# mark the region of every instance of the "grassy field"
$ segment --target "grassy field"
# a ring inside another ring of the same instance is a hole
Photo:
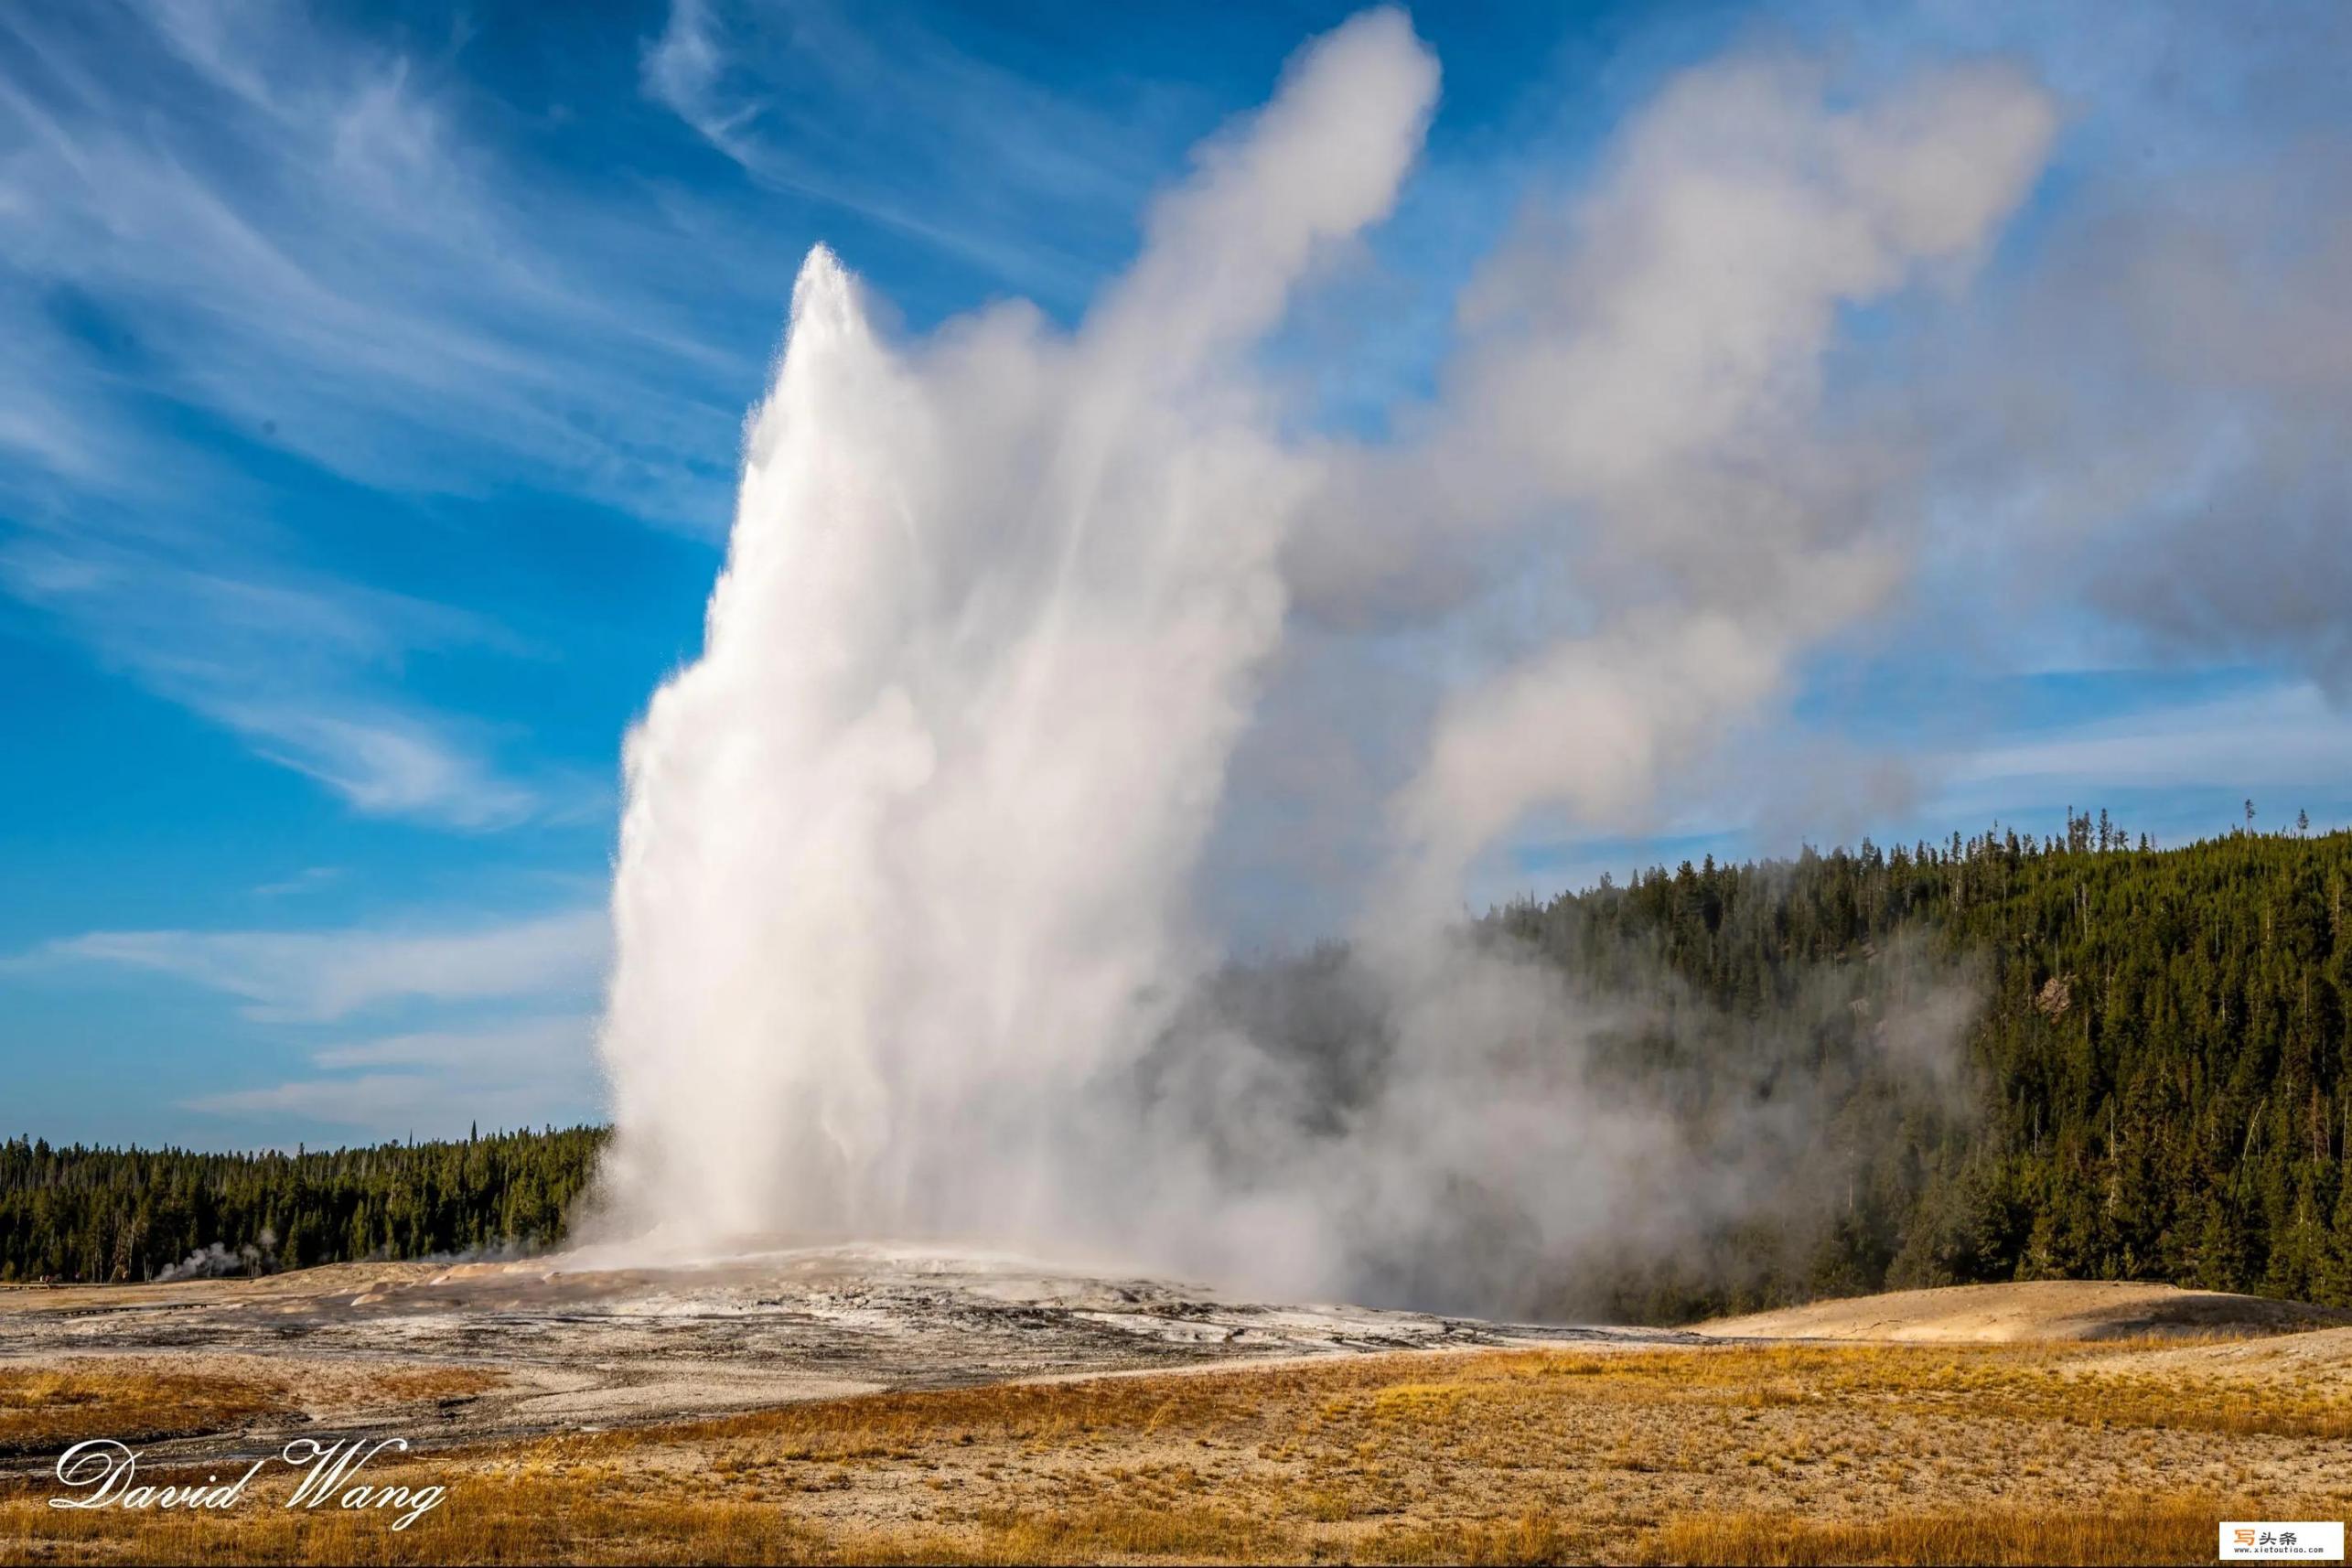
[[[236,1511],[208,1515],[50,1510],[46,1477],[17,1477],[0,1487],[0,1560],[41,1562],[243,1561],[277,1563],[1321,1561],[1831,1563],[2211,1562],[2218,1518],[2344,1518],[2352,1509],[2352,1380],[2338,1362],[2295,1369],[2170,1346],[1762,1347],[1631,1352],[1519,1351],[1361,1358],[1255,1368],[813,1402],[685,1426],[572,1434],[498,1451],[443,1451],[368,1473],[371,1480],[447,1487],[447,1501],[401,1533],[381,1514],[282,1509],[289,1477],[271,1475]],[[54,1438],[155,1431],[157,1408],[187,1396],[155,1370],[0,1373],[0,1416]],[[279,1396],[266,1381],[212,1390],[205,1418],[230,1431]]]

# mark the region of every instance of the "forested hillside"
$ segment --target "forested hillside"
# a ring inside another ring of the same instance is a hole
[[[1827,1198],[1812,1225],[1801,1214],[1773,1235],[1727,1235],[1682,1270],[1616,1283],[1614,1304],[1665,1316],[1894,1287],[2045,1277],[2133,1278],[2352,1305],[2352,1089],[2346,1078],[2352,952],[2352,835],[2235,835],[2168,851],[2132,846],[2102,818],[2073,818],[2064,841],[1999,835],[1734,867],[1689,865],[1496,916],[1502,928],[1576,972],[1638,988],[1669,974],[1676,1003],[1705,1010],[1724,1072],[1840,972],[1851,972],[1855,1028],[1803,1030],[1827,1088],[1810,1185]],[[1863,1047],[1876,995],[1915,982],[1927,970],[1969,975],[1981,1002],[1963,1035],[1956,1096],[1925,1095]]]
[[[1903,1285],[2055,1276],[2139,1278],[2352,1305],[2352,1087],[2346,1079],[2347,1000],[2352,1002],[2352,835],[2240,835],[2157,852],[2084,816],[2058,841],[1997,834],[1740,866],[1687,865],[1490,915],[1482,933],[1560,965],[1580,993],[1630,1004],[1630,1024],[1600,1040],[1595,1068],[1702,1122],[1777,1096],[1803,1111],[1803,1137],[1787,1163],[1787,1198],[1661,1262],[1583,1259],[1563,1273],[1560,1310],[1654,1319]],[[176,1267],[266,1268],[552,1241],[590,1172],[602,1133],[578,1129],[321,1154],[230,1155],[0,1145],[0,1278],[144,1279]],[[1356,1047],[1331,1035],[1329,1008],[1294,1049],[1337,1064]],[[1310,984],[1329,950],[1251,983]],[[1353,1069],[1332,1066],[1335,1096]]]

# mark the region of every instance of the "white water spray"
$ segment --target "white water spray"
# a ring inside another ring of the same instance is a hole
[[[604,1040],[618,1133],[610,1188],[623,1213],[692,1247],[753,1231],[1023,1234],[1046,1222],[1073,1169],[1075,1094],[1098,1069],[1139,1053],[1205,955],[1186,920],[1190,876],[1285,607],[1275,553],[1311,478],[1273,440],[1246,360],[1320,248],[1386,212],[1434,96],[1435,67],[1397,13],[1377,13],[1325,39],[1297,61],[1277,100],[1155,209],[1144,257],[1072,337],[1020,306],[996,309],[907,349],[876,337],[852,277],[822,248],[803,266],[777,386],[752,423],[731,556],[711,605],[704,656],[660,692],[631,744],[616,906],[619,961]]]

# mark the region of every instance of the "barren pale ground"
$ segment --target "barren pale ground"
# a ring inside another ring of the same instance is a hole
[[[545,1277],[545,1266],[334,1268],[260,1282],[0,1293],[0,1561],[2211,1561],[2218,1518],[2341,1519],[2352,1510],[2352,1328],[2345,1315],[2142,1286],[2041,1284],[1908,1294],[1706,1326],[1708,1335],[1514,1328],[1348,1308],[1272,1308],[1144,1280],[1111,1280],[997,1261],[868,1249],[775,1255],[723,1270]],[[402,1533],[379,1514],[280,1509],[289,1478],[268,1471],[238,1509],[208,1515],[50,1510],[50,1466],[66,1443],[107,1434],[143,1449],[142,1480],[197,1479],[274,1451],[288,1434],[406,1434],[418,1449],[372,1478],[449,1487],[447,1501]]]

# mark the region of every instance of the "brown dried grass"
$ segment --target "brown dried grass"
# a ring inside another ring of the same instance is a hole
[[[2342,1517],[2352,1499],[2352,1388],[2340,1376],[2295,1387],[2101,1347],[1731,1346],[1696,1350],[1542,1350],[1361,1358],[1212,1371],[886,1394],[796,1404],[679,1426],[594,1434],[411,1457],[371,1478],[451,1488],[447,1503],[402,1533],[380,1515],[286,1511],[265,1486],[239,1511],[213,1516],[52,1512],[37,1481],[0,1486],[0,1561],[173,1561],[200,1554],[252,1563],[1433,1562],[2020,1563],[2208,1560],[2219,1517]]]

